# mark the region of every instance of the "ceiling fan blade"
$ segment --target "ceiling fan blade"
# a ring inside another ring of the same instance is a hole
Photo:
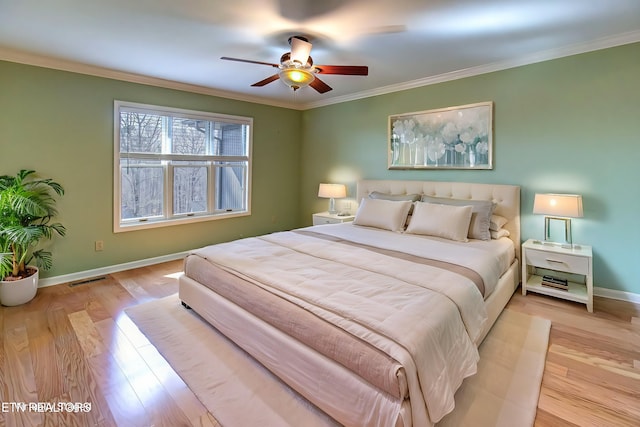
[[[279,79],[279,74],[275,74],[262,80],[251,85],[251,86],[256,87],[260,87],[270,83],[274,81]]]
[[[280,66],[277,64],[264,62],[251,60],[242,59],[229,57],[222,57],[219,59],[226,60],[248,63],[271,66],[277,68]]]
[[[318,92],[322,94],[332,90],[332,88],[316,76],[315,79],[308,85],[313,88]]]
[[[309,57],[312,46],[312,44],[305,40],[299,37],[295,36],[290,38],[291,52],[290,59],[295,62],[297,62],[302,65],[306,64]]]
[[[319,74],[332,74],[349,75],[353,75],[368,76],[368,66],[350,66],[322,65],[318,65],[313,68],[315,68]]]

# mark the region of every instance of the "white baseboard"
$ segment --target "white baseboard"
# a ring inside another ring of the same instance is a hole
[[[45,287],[65,283],[75,282],[130,269],[148,266],[164,262],[171,261],[183,258],[188,254],[188,251],[177,253],[146,259],[120,264],[58,276],[44,278],[40,278],[38,287]],[[640,304],[640,294],[621,291],[600,287],[594,287],[594,296],[620,300]]]
[[[594,287],[594,295],[600,297],[613,299],[625,301],[640,304],[640,294],[633,293],[605,288],[599,287]]]
[[[63,283],[75,282],[130,269],[148,266],[160,263],[184,258],[188,253],[186,250],[185,252],[177,253],[151,258],[131,262],[109,266],[64,275],[42,278],[39,281],[38,288],[56,285]]]

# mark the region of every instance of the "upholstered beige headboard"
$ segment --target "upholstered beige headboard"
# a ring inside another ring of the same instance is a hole
[[[453,182],[425,181],[379,180],[360,180],[357,185],[357,195],[356,200],[359,204],[361,199],[368,196],[371,192],[376,191],[392,194],[422,194],[435,197],[476,200],[489,200],[496,203],[495,214],[505,217],[510,221],[504,226],[508,231],[516,249],[516,256],[520,261],[520,187],[513,185]]]

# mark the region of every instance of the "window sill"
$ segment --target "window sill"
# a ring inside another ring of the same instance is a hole
[[[251,215],[250,211],[235,211],[233,212],[227,212],[210,215],[191,216],[172,219],[166,219],[131,222],[123,224],[114,224],[114,233],[126,232],[166,227],[210,221],[246,216],[250,216]]]

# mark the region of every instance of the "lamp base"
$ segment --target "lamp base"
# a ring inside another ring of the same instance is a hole
[[[334,198],[330,198],[329,203],[329,214],[334,215],[338,213],[338,212],[335,207],[335,200]]]
[[[537,244],[545,246],[549,246],[560,247],[566,249],[574,249],[578,250],[581,249],[581,245],[577,244],[567,243],[556,242],[548,240],[533,240],[532,244]]]
[[[544,237],[544,242],[547,243],[558,244],[551,240],[550,231],[550,221],[553,220],[563,221],[565,228],[565,243],[559,244],[563,247],[568,248],[573,248],[571,230],[571,218],[545,216]]]

